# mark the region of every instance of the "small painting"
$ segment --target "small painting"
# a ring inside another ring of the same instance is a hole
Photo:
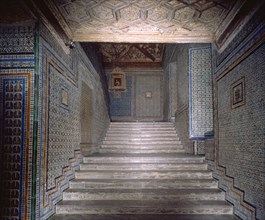
[[[243,77],[231,85],[231,104],[233,109],[241,106],[245,104],[245,78]]]
[[[126,85],[125,74],[121,69],[120,67],[115,67],[111,73],[111,84],[110,82],[111,87],[109,87],[113,90],[126,90]]]
[[[66,106],[68,106],[68,92],[64,89],[62,89],[61,98],[61,103]]]
[[[150,91],[146,91],[145,94],[145,98],[152,98],[152,92]]]
[[[125,80],[125,75],[123,74],[112,74],[111,77],[111,88],[114,90],[124,90],[126,89]]]

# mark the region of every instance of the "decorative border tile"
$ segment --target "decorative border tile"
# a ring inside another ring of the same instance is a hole
[[[211,47],[204,47],[202,48],[193,48],[189,49],[189,75],[190,85],[189,92],[190,90],[189,99],[189,111],[190,117],[189,134],[191,139],[213,139],[213,94],[212,71],[211,64],[212,60],[211,51]]]
[[[212,171],[213,173],[213,177],[218,180],[219,188],[220,188],[226,192],[226,200],[230,202],[234,205],[234,214],[238,216],[243,219],[252,220],[256,220],[256,208],[246,201],[245,200],[245,192],[235,186],[234,179],[233,177],[227,175],[226,170],[226,168],[219,165],[217,166],[215,162],[213,161],[207,160],[208,165],[208,169]]]
[[[3,218],[12,216],[13,219],[26,219],[27,217],[28,198],[29,198],[28,192],[29,182],[28,180],[29,164],[28,156],[30,144],[30,100],[30,73],[20,73],[18,74],[13,72],[8,74],[0,74],[0,89],[1,93],[0,112],[2,125],[1,128],[1,139],[2,147],[1,151],[2,157],[1,166],[3,166],[3,170],[1,170],[1,175],[5,177],[1,184],[2,184],[1,188],[4,189],[2,196],[5,200],[6,207],[2,207],[4,216],[2,216]]]

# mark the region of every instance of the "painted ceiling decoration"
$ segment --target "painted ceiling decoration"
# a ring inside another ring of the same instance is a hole
[[[160,65],[162,61],[163,51],[164,46],[161,44],[155,43],[157,44],[145,43],[134,44],[124,43],[100,43],[99,46],[102,56],[104,65],[107,66],[115,65],[124,66],[128,66],[128,64],[132,63],[137,64],[142,66],[145,65]]]
[[[205,42],[213,42],[217,30],[221,29],[228,23],[228,19],[231,20],[242,4],[243,0],[149,0],[46,0],[45,3],[70,39],[75,41],[98,42],[119,42],[158,43]]]

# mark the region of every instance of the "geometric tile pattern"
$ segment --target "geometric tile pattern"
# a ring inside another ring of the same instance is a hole
[[[93,127],[91,136],[93,136],[95,143],[98,143],[98,138],[108,127],[108,118],[107,109],[102,90],[99,73],[94,68],[92,64],[86,57],[84,52],[79,44],[68,53],[65,52],[60,44],[47,28],[40,24],[39,30],[40,34],[39,41],[39,80],[38,84],[39,88],[39,101],[38,105],[39,111],[38,119],[39,123],[38,151],[37,160],[37,192],[36,219],[48,219],[55,211],[55,204],[62,199],[62,191],[69,187],[69,180],[74,178],[74,173],[79,167],[82,157],[80,149],[81,138],[80,113],[82,87],[81,84],[85,83],[92,93],[85,98],[91,97],[89,108],[92,110],[91,123]],[[83,132],[90,132],[86,130]]]
[[[33,67],[34,67],[34,54],[8,54],[6,55],[0,55],[0,68],[23,68],[28,67],[26,68]]]
[[[219,188],[220,188],[226,192],[226,200],[227,200],[234,205],[234,214],[245,220],[256,220],[256,211],[255,207],[254,207],[245,200],[245,192],[237,187],[235,183],[235,179],[227,174],[227,169],[224,167],[220,166],[216,166],[216,163],[212,161],[208,160],[207,161],[209,170],[213,171],[213,177],[218,180],[219,184]]]
[[[265,24],[259,25],[251,19],[244,29],[249,32],[236,37],[239,41],[232,51],[229,49],[225,51],[220,56],[215,50],[215,60],[222,61],[218,65],[215,71],[215,107],[216,115],[215,120],[216,140],[216,174],[224,188],[228,193],[229,201],[235,204],[236,213],[243,219],[265,219],[264,195],[264,182],[265,158],[264,154],[265,150],[264,144],[265,136],[264,132],[265,128],[265,119],[264,110],[265,102],[264,98],[265,88],[264,84],[265,78],[265,64],[264,60],[265,54],[265,40],[264,36],[265,30]],[[245,77],[245,98],[246,104],[234,109],[231,108],[231,85],[242,77]],[[252,25],[256,25],[255,29]],[[252,212],[251,216],[248,212]]]
[[[77,88],[72,84],[67,82],[64,78],[61,72],[52,65],[49,65],[49,90],[48,109],[49,113],[48,124],[48,134],[47,157],[47,191],[56,186],[55,185],[55,179],[59,176],[63,175],[62,171],[63,167],[67,166],[69,158],[73,157],[73,153],[75,149],[79,148],[80,139],[79,128],[79,105],[80,105],[78,97],[80,95],[76,92]],[[68,96],[68,104],[67,106],[63,104],[61,99],[63,90],[67,92]]]
[[[2,177],[1,186],[1,197],[6,200],[2,204],[1,210],[3,219],[21,219],[25,217],[25,200],[27,197],[27,169],[28,163],[27,159],[28,147],[29,115],[27,111],[29,107],[29,74],[10,74],[8,75],[0,74],[0,88],[1,100],[0,104],[1,134],[0,142],[1,144],[1,179]]]
[[[63,190],[67,188],[69,180],[73,178],[75,170],[77,169],[82,159],[80,151],[79,116],[79,91],[77,87],[75,77],[76,73],[69,67],[70,63],[65,63],[45,41],[41,36],[40,38],[39,49],[40,53],[39,60],[40,71],[39,90],[39,131],[37,163],[37,175],[38,179],[37,184],[37,197],[36,218],[41,219],[45,219],[54,213],[55,205],[61,198]]]
[[[211,62],[212,58],[211,53],[211,47],[206,47],[204,48],[193,48],[189,50],[189,59],[190,89],[190,104],[189,108],[190,114],[190,138],[195,139],[207,139],[212,138],[213,134],[213,94],[212,73]]]
[[[202,42],[211,42],[213,34],[221,24],[223,20],[235,6],[236,0],[229,1],[219,0],[218,3],[215,1],[207,1],[199,0],[195,1],[185,0],[167,0],[163,1],[157,0],[144,0],[130,1],[126,0],[120,1],[113,0],[93,1],[79,0],[81,1],[60,0],[62,1],[48,1],[47,5],[65,29],[72,34],[72,38],[77,41],[86,41],[95,42],[102,41],[107,42],[120,41],[118,42],[139,41],[136,36],[141,36],[142,42],[173,42],[179,42],[184,39],[194,40],[198,39]]]
[[[0,49],[0,53],[8,54],[21,53],[33,53],[34,51],[34,25],[32,24],[24,24],[26,25],[6,26],[1,26],[0,29],[0,45],[1,45]]]

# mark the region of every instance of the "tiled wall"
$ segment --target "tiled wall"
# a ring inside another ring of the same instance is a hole
[[[68,187],[68,181],[74,177],[74,172],[77,168],[82,158],[80,146],[82,133],[89,132],[90,135],[88,142],[96,145],[102,138],[105,133],[109,123],[107,106],[104,97],[103,90],[101,84],[100,77],[93,66],[87,58],[80,45],[76,44],[75,48],[68,51],[56,39],[44,26],[40,26],[39,47],[39,104],[39,118],[40,122],[39,129],[39,149],[37,157],[37,176],[39,177],[37,183],[37,204],[36,217],[39,219],[45,219],[55,212],[55,204],[62,199],[62,191]],[[80,113],[81,111],[82,101],[88,101],[92,105],[90,113],[82,116],[89,118],[83,119],[90,122],[90,129],[88,132],[80,129],[87,129],[81,126],[82,119]],[[92,100],[81,99],[82,88],[82,84],[87,86],[93,94],[88,95]]]
[[[189,86],[190,82],[189,77],[189,50],[192,48],[205,48],[211,46],[208,44],[171,44],[166,47],[164,55],[164,60],[163,67],[168,71],[170,92],[170,101],[169,105],[170,107],[171,115],[175,116],[175,126],[178,134],[185,148],[186,152],[193,153],[194,149],[193,146],[193,142],[190,138],[189,133],[190,125],[189,104]]]
[[[27,23],[23,25],[5,26],[0,26],[0,124],[0,162],[0,214],[1,219],[26,219],[30,216],[31,210],[29,205],[31,201],[31,191],[32,187],[31,178],[32,154],[33,142],[33,115],[34,107],[32,103],[34,95],[34,23]]]
[[[1,97],[0,101],[1,133],[1,179],[1,219],[46,219],[54,213],[56,203],[62,199],[62,191],[68,187],[69,181],[74,177],[74,173],[82,159],[80,146],[83,129],[80,122],[83,120],[80,115],[81,101],[82,84],[90,88],[93,94],[89,96],[93,100],[89,100],[92,108],[88,119],[91,123],[91,133],[90,140],[94,145],[101,142],[109,123],[108,110],[99,75],[79,44],[73,49],[67,48],[60,40],[56,34],[52,33],[43,25],[28,24],[24,23],[20,25],[0,27],[0,91]]]
[[[212,63],[211,47],[197,47],[189,49],[189,112],[189,116],[190,120],[189,129],[189,135],[191,139],[197,140],[196,144],[201,146],[202,141],[199,142],[198,140],[203,139],[209,139],[213,138],[213,92],[212,67],[211,63]]]
[[[137,69],[132,68],[128,69],[125,68],[121,70],[125,73],[126,83],[126,90],[122,91],[117,91],[111,90],[110,82],[111,72],[113,70],[107,69],[110,97],[110,109],[111,119],[115,121],[145,120],[158,121],[163,120],[163,109],[164,85],[164,81],[165,77],[162,70],[160,69],[141,68]],[[146,92],[151,92],[151,97],[146,97]]]
[[[234,39],[224,52],[220,53],[214,48],[215,59],[214,57],[215,71],[214,83],[215,85],[215,127],[216,139],[215,143],[216,159],[216,163],[211,163],[211,167],[214,171],[214,175],[219,181],[220,187],[226,191],[226,199],[235,205],[235,213],[243,219],[265,219],[264,197],[265,197],[264,185],[265,181],[265,123],[265,101],[264,97],[265,91],[265,47],[264,43],[265,29],[264,23],[259,16],[255,16],[241,31]]]

